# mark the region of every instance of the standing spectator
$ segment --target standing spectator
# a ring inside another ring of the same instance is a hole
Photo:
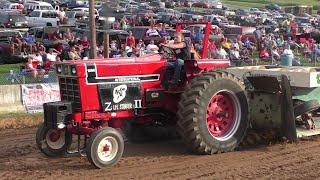
[[[197,34],[196,32],[195,41],[195,43],[199,42],[199,41],[204,39],[204,30],[200,30]]]
[[[260,28],[257,27],[255,31],[253,33],[255,42],[257,45],[258,50],[261,50],[261,42],[262,34]]]
[[[126,16],[122,16],[124,17],[120,20],[120,26],[122,30],[127,30],[127,26],[128,20],[127,22]]]
[[[285,19],[282,23],[282,25],[285,29],[285,32],[288,33],[292,32],[291,31],[291,22],[289,18]]]
[[[135,46],[135,39],[132,33],[132,31],[129,31],[129,36],[127,36],[126,41],[125,47],[126,46],[131,46],[131,45]]]
[[[154,44],[154,40],[150,40],[150,44],[146,47],[147,51],[147,53],[158,53],[159,48],[158,47],[158,46]]]

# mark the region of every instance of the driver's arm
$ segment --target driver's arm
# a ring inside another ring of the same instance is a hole
[[[181,42],[177,44],[164,44],[162,45],[172,49],[180,49],[186,47],[186,43],[185,42]]]

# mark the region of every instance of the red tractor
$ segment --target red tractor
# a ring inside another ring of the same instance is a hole
[[[207,48],[203,49],[202,59],[195,59],[185,60],[180,86],[177,90],[168,90],[167,82],[170,78],[170,70],[166,69],[168,53],[152,54],[134,58],[76,61],[68,61],[56,64],[56,72],[59,79],[61,97],[61,101],[44,104],[44,123],[39,127],[36,137],[37,144],[40,151],[49,156],[59,156],[69,153],[69,148],[72,142],[72,136],[77,135],[78,139],[78,152],[82,154],[86,153],[88,160],[97,168],[111,167],[118,162],[124,152],[124,139],[117,129],[123,127],[124,123],[130,121],[143,127],[155,123],[160,123],[165,127],[176,125],[179,134],[189,149],[198,154],[213,154],[231,151],[237,147],[245,135],[249,123],[247,115],[248,111],[247,97],[242,84],[235,76],[223,71],[213,70],[218,67],[225,67],[230,65],[230,61],[226,59],[206,59]],[[177,23],[177,31],[180,31],[183,24],[206,24],[204,47],[207,47],[211,23]],[[84,136],[84,148],[80,147],[80,137]]]

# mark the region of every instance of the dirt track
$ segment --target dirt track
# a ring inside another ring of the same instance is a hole
[[[38,179],[42,178],[49,179],[143,179],[314,179],[320,177],[320,173],[319,169],[320,163],[320,137],[316,137],[306,141],[302,141],[297,144],[280,144],[216,155],[210,156],[203,156],[193,155],[187,152],[182,144],[178,141],[171,141],[140,144],[134,144],[126,143],[124,156],[116,166],[110,169],[99,170],[93,169],[85,157],[69,156],[62,158],[49,158],[40,153],[36,147],[35,140],[35,136],[36,128],[26,128],[22,129],[12,129],[0,130],[0,179]]]

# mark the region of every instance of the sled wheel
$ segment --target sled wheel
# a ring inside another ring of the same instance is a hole
[[[189,86],[183,94],[179,104],[178,117],[178,131],[188,148],[192,151],[199,154],[212,154],[234,150],[239,144],[245,135],[249,124],[248,117],[248,105],[245,91],[243,86],[239,80],[234,76],[228,73],[221,71],[214,71],[199,75],[196,80],[192,80]]]
[[[115,129],[109,127],[105,127],[95,132],[90,136],[86,150],[88,159],[91,163],[93,165],[98,168],[102,168],[111,167],[117,163],[120,159],[122,156],[124,148],[124,142],[122,137],[120,133]]]
[[[320,106],[319,102],[315,100],[311,100],[306,102],[305,102],[294,107],[294,113],[295,117],[297,117],[303,114],[308,112],[313,111],[319,108]]]
[[[54,157],[59,156],[65,155],[72,142],[72,135],[68,133],[66,135],[66,133],[65,129],[52,129],[48,128],[42,123],[39,127],[36,134],[36,142],[38,147],[40,151],[48,156]]]

